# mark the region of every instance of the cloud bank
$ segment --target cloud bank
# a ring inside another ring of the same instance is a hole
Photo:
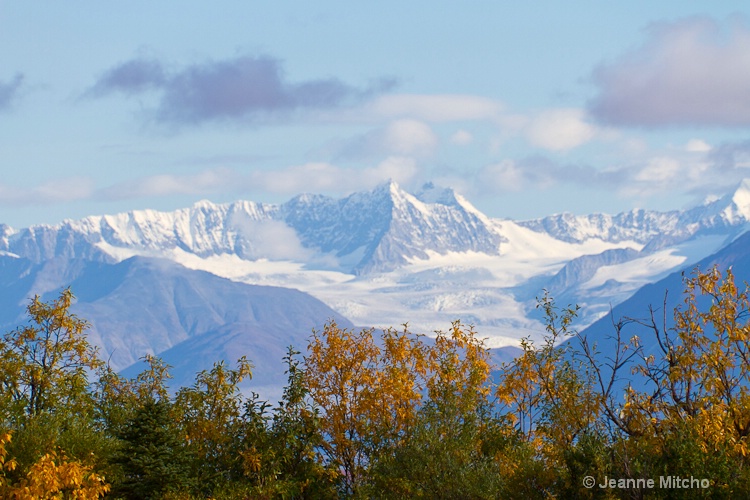
[[[715,126],[738,127],[750,125],[750,31],[745,20],[733,18],[725,26],[707,17],[694,17],[670,23],[654,24],[648,30],[648,39],[643,46],[625,54],[614,62],[600,65],[593,73],[593,81],[599,92],[589,104],[589,111],[601,122],[614,125],[655,127],[664,126]]]
[[[263,192],[285,195],[294,195],[305,192],[319,193],[321,192],[344,193],[372,188],[376,185],[389,179],[406,184],[413,180],[420,171],[413,159],[401,157],[390,157],[376,165],[365,168],[346,168],[323,162],[316,162],[270,170],[256,170],[244,173],[230,168],[223,167],[208,169],[196,173],[184,174],[161,174],[141,177],[84,193],[80,193],[83,197],[96,199],[100,201],[133,199],[179,195],[206,196],[217,193],[236,193],[240,195],[250,192]]]
[[[255,121],[287,115],[296,111],[336,108],[355,104],[391,87],[394,82],[382,81],[364,89],[356,88],[333,78],[294,82],[287,82],[279,60],[266,56],[244,56],[231,59],[194,64],[172,72],[160,62],[152,59],[136,59],[124,62],[106,71],[86,93],[87,97],[101,97],[120,92],[130,96],[150,91],[159,93],[159,102],[154,112],[155,119],[162,123],[190,125],[219,120],[242,121]]]
[[[51,180],[32,187],[11,186],[0,183],[0,205],[20,207],[39,205],[50,205],[60,203],[65,203],[85,199],[90,199],[94,191],[94,184],[91,179],[84,177],[72,177]]]

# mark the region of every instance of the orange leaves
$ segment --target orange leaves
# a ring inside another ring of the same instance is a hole
[[[546,293],[536,306],[544,311],[547,333],[542,347],[536,347],[529,339],[523,339],[521,343],[523,354],[502,368],[502,375],[496,390],[498,401],[507,412],[508,418],[526,442],[552,467],[562,464],[564,455],[574,444],[577,437],[594,428],[600,413],[600,398],[594,391],[591,379],[569,355],[569,351],[557,344],[570,335],[569,329],[578,308],[569,308],[560,312],[551,298]]]
[[[484,388],[489,376],[488,353],[471,329],[466,330],[458,322],[454,324],[449,334],[438,332],[434,342],[407,332],[387,329],[377,339],[372,329],[353,331],[339,328],[333,321],[320,332],[314,332],[306,356],[306,383],[311,397],[324,416],[321,422],[327,439],[323,447],[330,461],[340,467],[348,490],[353,492],[370,459],[387,447],[393,447],[408,435],[425,395],[435,402],[449,397],[458,409],[476,403],[476,399],[486,396],[488,389]]]
[[[238,385],[243,379],[251,377],[252,365],[244,356],[238,360],[236,369],[228,368],[223,361],[216,363],[210,371],[203,371],[197,374],[195,386],[183,388],[176,394],[175,407],[180,416],[180,420],[188,442],[200,459],[208,463],[211,459],[222,460],[231,460],[226,457],[232,453],[232,445],[239,431],[242,402],[242,395]]]

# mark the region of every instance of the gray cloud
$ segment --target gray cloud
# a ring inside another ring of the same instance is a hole
[[[690,191],[701,197],[710,194],[721,193],[734,186],[744,179],[750,177],[750,139],[742,141],[728,142],[715,146],[705,155],[706,175],[701,176],[701,182],[693,186]]]
[[[120,92],[132,95],[151,89],[158,88],[166,83],[166,71],[160,62],[155,60],[137,59],[126,62],[107,71],[87,93],[88,96],[95,97],[102,96],[114,92]]]
[[[648,39],[643,46],[625,54],[614,62],[600,65],[593,71],[593,82],[598,88],[598,94],[589,104],[589,109],[594,117],[607,124],[651,127],[676,125],[743,126],[750,124],[750,29],[744,21],[735,17],[724,25],[706,17],[694,17],[670,23],[654,24],[647,30]]]
[[[23,75],[17,74],[9,82],[0,82],[0,111],[4,110],[9,108],[16,97],[21,87],[23,80]]]
[[[153,114],[158,122],[177,124],[194,124],[216,120],[235,120],[256,121],[263,118],[277,118],[298,110],[313,109],[327,109],[355,103],[391,87],[393,82],[381,82],[364,89],[352,87],[334,78],[323,79],[292,83],[286,81],[279,60],[266,56],[257,57],[245,56],[233,59],[192,65],[175,72],[168,72],[159,61],[137,59],[126,62],[107,71],[86,94],[97,97],[117,92],[133,95],[149,90],[161,91],[161,99]]]

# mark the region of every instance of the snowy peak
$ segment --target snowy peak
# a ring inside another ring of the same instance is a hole
[[[722,212],[728,222],[750,221],[750,179],[744,179],[732,194],[730,199],[724,202],[726,206]]]
[[[595,239],[615,243],[631,241],[644,244],[665,231],[674,231],[678,225],[679,212],[656,212],[637,209],[615,215],[597,214],[578,216],[568,213],[557,214],[540,219],[519,222],[519,224],[539,232],[545,232],[559,240],[574,243],[579,243],[591,239]]]
[[[431,181],[423,185],[415,194],[416,198],[425,203],[438,204],[449,206],[459,206],[461,205],[454,190],[450,188],[444,188],[436,186]]]
[[[66,221],[55,226],[40,225],[17,231],[4,225],[0,237],[0,251],[10,252],[37,262],[56,257],[93,259],[112,263],[136,255],[173,257],[179,251],[203,258],[226,254],[235,255],[245,260],[296,260],[315,267],[317,261],[346,272],[362,273],[391,270],[415,259],[423,259],[434,253],[474,251],[497,254],[501,238],[495,224],[450,190],[433,188],[421,191],[422,199],[405,191],[395,181],[388,181],[369,191],[355,193],[340,199],[308,194],[298,196],[281,205],[261,204],[245,201],[221,205],[203,199],[190,207],[169,212],[140,210],[112,215],[92,216],[76,221]]]
[[[392,181],[389,185],[393,209],[388,229],[372,252],[368,264],[361,270],[366,272],[387,270],[417,259],[427,259],[430,253],[443,254],[450,252],[465,252],[469,251],[495,255],[499,253],[503,239],[495,225],[486,218],[463,206],[451,190],[422,189],[421,196],[411,195],[401,189]]]
[[[661,212],[638,209],[614,215],[598,214],[577,216],[569,213],[558,214],[539,219],[519,222],[519,224],[539,232],[543,232],[563,241],[578,243],[593,238],[615,243],[630,241],[644,245],[650,250],[661,248],[694,238],[701,235],[723,233],[730,239],[744,231],[746,225],[750,220],[750,179],[745,179],[733,192],[713,202],[682,211]]]
[[[389,271],[409,263],[455,252],[471,252],[500,256],[500,246],[508,242],[501,221],[490,219],[453,190],[427,183],[413,195],[391,180],[368,191],[358,192],[339,199],[313,194],[300,195],[281,205],[275,205],[241,201],[229,204],[216,204],[203,199],[190,207],[170,212],[141,210],[112,215],[93,216],[76,221],[67,220],[55,226],[43,225],[17,230],[4,225],[0,226],[0,251],[38,262],[57,257],[116,262],[134,255],[173,257],[180,252],[203,258],[228,254],[247,260],[293,260],[311,268],[323,268],[358,274]],[[706,234],[722,234],[732,239],[744,230],[750,218],[750,180],[746,180],[731,194],[715,202],[685,211],[662,212],[634,210],[616,215],[596,214],[580,216],[564,213],[517,224],[565,243],[579,244],[596,240],[619,246],[654,251]]]
[[[388,181],[367,192],[356,193],[339,200],[323,197],[297,197],[282,207],[285,222],[297,232],[304,247],[317,249],[353,264],[352,271],[358,274],[391,270],[412,260],[428,258],[430,252],[442,254],[451,251],[476,251],[497,254],[501,238],[487,218],[482,219],[464,208],[453,195],[454,203],[440,203],[447,200],[444,192],[440,202],[428,198],[422,199],[405,191],[395,181]]]

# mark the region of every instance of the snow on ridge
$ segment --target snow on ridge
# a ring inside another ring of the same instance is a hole
[[[585,216],[562,214],[524,222],[489,218],[452,190],[427,186],[413,195],[392,182],[338,199],[320,195],[300,195],[278,205],[240,201],[218,205],[205,200],[172,212],[144,210],[65,221],[55,226],[40,225],[18,231],[0,225],[0,251],[38,261],[57,256],[120,261],[136,255],[160,257],[241,282],[297,288],[315,296],[360,325],[389,326],[407,321],[422,333],[445,327],[458,318],[478,326],[482,334],[504,339],[543,332],[543,327],[529,315],[530,303],[542,287],[556,280],[572,303],[584,296],[590,308],[602,307],[680,264],[699,258],[737,232],[747,229],[747,218],[739,208],[750,210],[750,182],[723,201],[686,211],[658,212],[635,210],[616,215],[596,214]],[[721,210],[732,208],[739,218],[730,220]]]

